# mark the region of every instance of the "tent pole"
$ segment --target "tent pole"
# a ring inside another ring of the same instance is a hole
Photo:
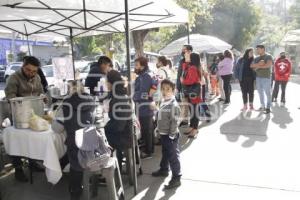
[[[187,28],[187,34],[188,44],[190,44],[190,30],[189,23],[186,24]]]
[[[129,15],[128,0],[124,0],[125,8],[125,27],[126,45],[126,60],[128,81],[129,85],[128,86],[129,91],[129,95],[130,97],[132,92],[131,89],[131,65],[130,67],[131,62],[130,49],[130,34],[129,19]],[[137,186],[136,159],[135,151],[136,147],[135,140],[136,138],[134,133],[134,129],[133,124],[131,128],[132,132],[132,154],[133,170],[133,174],[134,194],[137,195]]]
[[[30,45],[29,42],[29,38],[26,25],[24,24],[25,31],[26,35],[27,44],[28,48],[28,52],[31,57]]]
[[[73,34],[73,30],[70,26],[70,41],[71,47],[72,61],[73,71],[73,75],[74,81],[76,77],[75,73],[76,74],[75,66],[74,53],[74,48],[73,50],[74,43],[73,38],[74,40]]]

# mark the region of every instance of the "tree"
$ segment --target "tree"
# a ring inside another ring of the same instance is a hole
[[[148,29],[144,30],[138,30],[132,31],[133,45],[134,43],[135,52],[135,56],[138,57],[143,56],[144,54],[144,40],[147,35],[148,34],[150,30]]]
[[[205,34],[214,35],[224,40],[233,45],[234,48],[241,50],[249,44],[255,35],[258,30],[260,22],[261,17],[261,13],[259,8],[251,1],[247,0],[217,0],[215,5],[212,11],[212,20],[210,21],[203,19],[198,17],[196,24],[192,31],[194,33],[200,33]]]
[[[300,11],[299,13],[300,9],[300,0],[295,0],[294,4],[290,7],[289,12],[289,13],[291,16],[291,17],[293,20],[295,28],[300,28]]]
[[[132,32],[133,43],[136,51],[136,56],[143,55],[144,46],[147,50],[154,51],[158,51],[169,42],[185,35],[187,35],[187,25],[181,25],[176,27],[172,27],[162,28],[150,30],[140,30]],[[210,12],[214,5],[215,0],[174,0],[178,5],[188,10],[189,12],[189,21],[190,27],[194,27],[197,17],[201,17],[209,20],[211,16]]]

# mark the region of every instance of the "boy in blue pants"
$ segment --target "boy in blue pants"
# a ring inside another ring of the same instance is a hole
[[[179,157],[180,152],[179,147],[179,130],[178,128],[179,124],[180,112],[180,108],[175,98],[174,91],[175,93],[175,84],[169,80],[166,79],[161,82],[161,92],[163,99],[160,106],[158,114],[157,125],[156,131],[160,134],[161,139],[162,151],[162,158],[160,164],[160,169],[152,173],[152,176],[157,177],[167,177],[169,174],[169,167],[171,168],[172,174],[172,178],[169,182],[164,188],[165,190],[175,188],[181,186],[181,167]]]

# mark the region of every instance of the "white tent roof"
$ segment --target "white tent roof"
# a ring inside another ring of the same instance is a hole
[[[73,28],[73,36],[79,36],[94,35],[119,32],[125,32],[124,0],[62,0],[40,0],[38,1],[29,1],[9,7],[5,6],[0,6],[0,27],[21,33],[30,35],[35,34],[54,34],[64,36],[70,36],[70,28]],[[180,7],[171,0],[128,0],[130,19],[130,30],[136,30],[153,28],[165,26],[169,26],[188,22],[188,12]]]
[[[190,34],[190,43],[193,47],[194,51],[200,52],[204,52],[212,54],[215,53],[219,53],[232,48],[232,45],[229,44],[219,39],[219,38],[207,35],[196,34],[192,34],[191,36]],[[160,53],[164,55],[179,55],[181,52],[182,46],[188,43],[188,37],[186,36],[174,41],[161,50]]]
[[[283,39],[281,43],[283,45],[296,45],[300,44],[300,29],[296,30],[292,30],[287,33]]]

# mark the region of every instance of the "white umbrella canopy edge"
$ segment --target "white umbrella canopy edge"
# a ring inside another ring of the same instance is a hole
[[[205,52],[209,54],[213,54],[222,52],[227,49],[231,49],[232,47],[233,46],[224,41],[216,37],[208,35],[195,34],[191,34],[190,37],[190,43],[193,47],[194,50],[200,52]],[[166,55],[172,56],[180,54],[182,46],[188,43],[188,38],[189,37],[185,36],[174,41],[169,44],[160,51],[161,54]]]

